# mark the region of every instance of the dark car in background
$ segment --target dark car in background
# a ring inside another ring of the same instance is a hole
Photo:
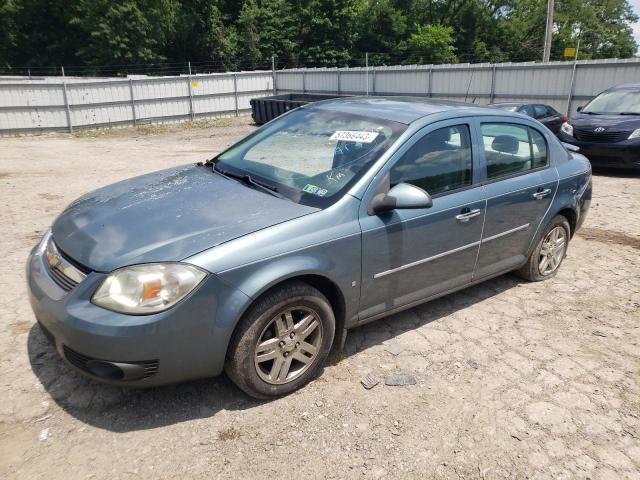
[[[615,86],[603,92],[585,106],[578,108],[578,112],[571,116],[570,120],[562,125],[559,137],[562,142],[578,146],[580,152],[589,159],[593,166],[634,169],[640,170],[640,83]]]
[[[569,119],[566,116],[558,112],[552,106],[541,104],[531,104],[515,102],[510,102],[508,103],[494,103],[489,105],[489,106],[502,109],[508,111],[522,113],[539,121],[555,134],[557,135],[560,131],[561,125]]]

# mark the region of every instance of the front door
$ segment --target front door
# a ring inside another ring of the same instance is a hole
[[[360,215],[362,234],[362,279],[360,320],[364,321],[401,307],[416,303],[436,294],[450,290],[470,282],[477,256],[485,210],[485,200],[472,153],[471,126],[459,120],[443,122],[427,127],[415,136],[413,143],[409,143],[378,174],[364,197]],[[411,210],[398,210],[378,215],[369,213],[366,207],[373,195],[399,183],[409,183],[422,188],[433,197],[433,206],[427,209]]]
[[[483,153],[486,175],[485,189],[487,197],[487,209],[484,230],[474,280],[519,267],[525,262],[532,239],[556,192],[558,181],[557,170],[549,166],[547,143],[541,131],[523,124],[509,123],[498,123],[494,121],[482,123],[480,128],[483,140]]]

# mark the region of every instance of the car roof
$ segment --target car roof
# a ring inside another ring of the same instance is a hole
[[[489,104],[489,106],[498,107],[517,106],[529,105],[521,102],[496,102],[498,103],[493,103]]]
[[[606,90],[607,91],[625,90],[628,89],[640,89],[640,83],[627,83],[629,84],[624,84],[613,86]]]
[[[429,115],[446,111],[463,113],[467,115],[494,115],[498,114],[495,108],[466,103],[428,99],[420,97],[398,96],[381,96],[379,97],[344,97],[312,103],[307,108],[329,110],[379,118],[385,120],[408,124]]]

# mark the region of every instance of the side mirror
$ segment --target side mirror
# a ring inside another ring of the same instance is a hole
[[[584,106],[578,106],[577,108],[577,112],[581,112],[584,108]]]
[[[370,211],[374,214],[379,214],[391,211],[397,209],[422,209],[432,207],[433,203],[429,194],[419,187],[405,183],[400,183],[389,190],[389,193],[380,193],[374,196],[370,205]]]

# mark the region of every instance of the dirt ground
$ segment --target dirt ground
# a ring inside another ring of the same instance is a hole
[[[27,299],[23,267],[28,253],[61,209],[84,192],[137,174],[203,159],[253,129],[246,117],[214,122],[203,128],[131,129],[96,135],[0,138],[0,250],[3,259],[0,270],[0,477],[17,479],[256,478],[430,478],[498,479],[541,478],[640,479],[640,176],[605,173],[594,176],[594,203],[584,228],[571,242],[569,253],[556,279],[532,285],[507,275],[350,332],[343,355],[313,383],[289,397],[269,402],[252,401],[223,377],[150,390],[129,390],[99,385],[72,372],[53,351],[37,327]],[[394,371],[415,375],[418,384],[405,387],[378,386],[366,391],[358,381],[369,371],[381,378]],[[396,357],[384,349],[395,345],[400,352]]]

